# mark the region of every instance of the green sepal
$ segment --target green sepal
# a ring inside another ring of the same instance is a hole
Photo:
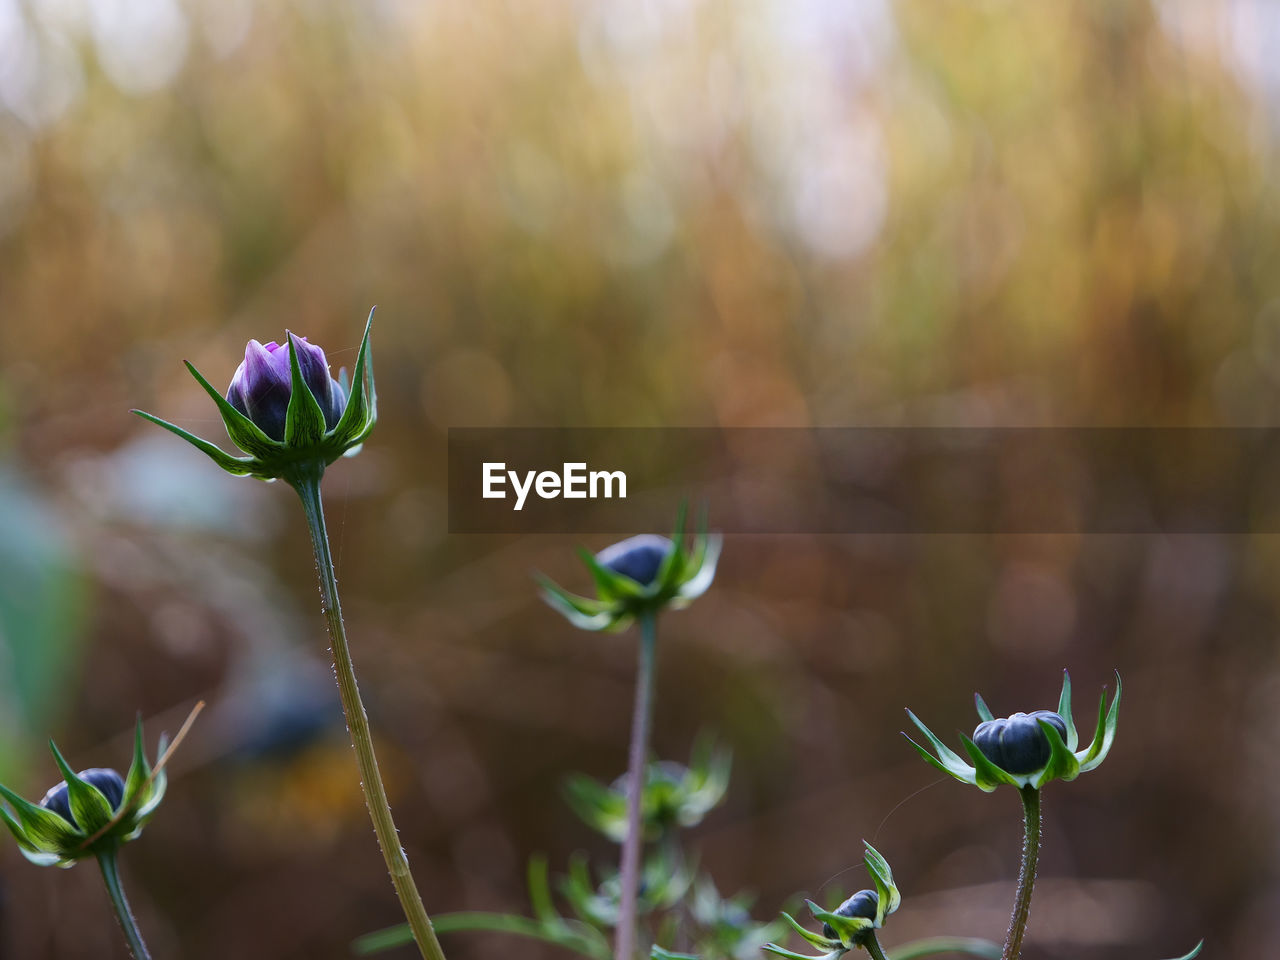
[[[90,836],[105,827],[112,818],[114,811],[105,795],[96,787],[79,777],[69,766],[52,740],[49,745],[57,766],[67,785],[69,808],[75,823],[85,835]]]
[[[541,923],[563,922],[553,903],[549,882],[548,862],[545,856],[538,855],[530,858],[527,870],[527,882],[530,900],[534,915]]]
[[[291,372],[291,392],[287,408],[284,440],[285,446],[299,450],[306,450],[318,447],[323,440],[326,430],[324,413],[303,377],[297,355],[295,336],[286,330]]]
[[[682,500],[677,510],[677,516],[670,539],[673,547],[663,559],[655,576],[655,583],[667,590],[675,587],[681,575],[684,558],[683,546],[684,530],[687,513],[687,502]]]
[[[1094,769],[1104,761],[1110,750],[1115,739],[1118,723],[1118,708],[1122,691],[1121,679],[1117,671],[1116,676],[1116,691],[1108,711],[1105,689],[1100,700],[1098,723],[1091,745],[1080,759],[1080,770],[1084,773]]]
[[[0,819],[3,819],[7,827],[14,837],[22,854],[30,861],[39,866],[51,866],[59,864],[64,859],[57,853],[44,850],[29,839],[21,826],[12,816],[4,806],[0,804]]]
[[[1192,960],[1199,955],[1203,946],[1204,942],[1202,939],[1192,950],[1178,958],[1174,960]]]
[[[132,413],[167,430],[183,439],[209,457],[223,470],[234,475],[241,476],[253,475],[255,471],[255,461],[252,457],[244,458],[237,458],[208,441],[196,436],[172,423],[144,411],[133,409]]]
[[[982,722],[991,721],[995,718],[980,693],[975,692],[974,696],[976,709]]]
[[[838,955],[830,951],[822,955],[816,956],[800,954],[773,943],[767,943],[760,948],[764,951],[786,958],[789,960],[824,960],[828,957]],[[843,948],[840,948],[838,952],[843,952]]]
[[[874,920],[863,917],[847,917],[824,909],[811,900],[805,900],[806,905],[815,919],[830,925],[837,934],[842,943],[848,945],[854,944],[861,934],[868,930],[874,929],[876,925]]]
[[[148,817],[162,801],[167,789],[167,769],[163,768],[151,775],[150,786],[146,797],[135,812],[135,816],[141,821]],[[163,757],[168,749],[168,736],[162,733],[158,740],[157,749],[157,758]],[[136,832],[126,839],[131,839],[137,835]]]
[[[696,560],[689,563],[685,571],[687,578],[678,590],[675,606],[683,606],[705,593],[714,579],[723,542],[722,536],[718,534],[701,534],[695,546],[697,552]]]
[[[975,784],[986,792],[992,792],[999,784],[1009,784],[1015,786],[1021,786],[1020,781],[1013,775],[1002,769],[989,759],[966,734],[961,733],[960,738],[966,752],[973,762],[975,771]]]
[[[907,709],[908,716],[927,739],[936,752],[936,757],[913,740],[907,734],[903,734],[923,758],[943,772],[965,783],[977,784],[976,772],[974,768],[964,761],[941,741],[911,710]]]
[[[149,763],[145,754],[141,714],[136,718],[134,752],[130,766],[125,778],[124,795],[121,806],[127,809],[136,804],[151,772]]]
[[[1051,754],[1047,763],[1033,785],[1037,790],[1053,780],[1071,781],[1077,777],[1081,771],[1080,763],[1068,747],[1055,726],[1041,718],[1038,723],[1050,746]]]
[[[592,553],[580,547],[578,551],[579,556],[588,569],[602,601],[631,601],[642,600],[648,596],[651,588],[641,584],[626,575],[612,571],[602,565]],[[661,582],[655,579],[655,584]]]
[[[897,910],[901,902],[900,894],[893,879],[891,868],[883,856],[868,842],[864,840],[865,853],[864,860],[868,871],[872,878],[878,898],[878,907],[875,922],[876,927],[882,926],[887,916]]]
[[[1063,674],[1063,683],[1057,711],[1064,721],[1067,730],[1066,743],[1068,749],[1074,752],[1078,746],[1078,731],[1073,718],[1071,707],[1071,684],[1069,672],[1064,669]]]
[[[588,631],[597,632],[615,629],[623,619],[616,614],[611,604],[578,595],[566,590],[548,578],[540,574],[535,574],[535,579],[539,585],[541,594],[545,602],[568,620],[575,627]]]
[[[251,420],[234,407],[198,370],[191,362],[183,361],[189,371],[215,403],[224,423],[228,435],[235,445],[252,457],[262,460],[270,460],[279,456],[282,446],[280,442],[269,437]]]
[[[376,419],[376,394],[370,349],[370,337],[375,307],[370,310],[350,380],[349,389],[343,389],[347,397],[347,404],[332,433],[345,445],[359,443],[371,430]]]
[[[565,779],[563,790],[566,800],[571,808],[584,823],[603,834],[615,843],[622,843],[627,829],[626,814],[626,799],[622,794],[611,790],[592,778],[582,774],[574,774]]]
[[[809,930],[786,912],[782,911],[781,916],[792,928],[800,936],[811,945],[823,950],[831,950],[834,942],[820,933],[815,933]]]
[[[83,832],[58,814],[27,800],[0,784],[0,794],[13,808],[22,830],[30,844],[38,849],[53,853],[71,849],[86,837]]]

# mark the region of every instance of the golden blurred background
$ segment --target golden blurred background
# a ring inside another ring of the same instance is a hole
[[[405,845],[431,910],[528,910],[522,880],[530,854],[611,853],[566,811],[558,785],[571,769],[610,779],[625,766],[633,639],[577,634],[535,598],[532,568],[586,590],[570,537],[449,537],[443,433],[449,426],[1271,426],[1280,418],[1280,8],[1264,0],[970,0],[469,0],[0,0],[0,777],[37,798],[57,777],[42,744],[51,733],[75,766],[125,764],[136,710],[153,740],[202,698],[210,705],[175,764],[168,799],[121,867],[157,957],[346,957],[349,940],[399,917],[362,805],[331,682],[303,520],[288,488],[222,476],[196,452],[127,413],[137,406],[219,438],[217,414],[179,361],[189,358],[218,386],[229,380],[248,338],[280,340],[287,326],[350,365],[371,304],[381,423],[360,457],[333,467],[325,488],[350,629]],[[1053,705],[1063,666],[1072,670],[1081,715],[1118,668],[1125,682],[1119,741],[1103,768],[1046,793],[1046,845],[1028,960],[1172,957],[1206,936],[1206,957],[1280,954],[1280,541],[1262,533],[1230,536],[729,537],[717,583],[691,610],[664,620],[655,746],[674,760],[709,726],[736,751],[730,799],[695,835],[723,891],[753,888],[764,920],[791,894],[859,883],[863,836],[888,856],[906,898],[883,940],[946,932],[1001,938],[1017,868],[1019,803],[938,780],[899,737],[908,705],[940,733],[971,727],[976,688],[998,713]],[[40,870],[0,843],[0,955],[28,960],[126,956],[94,870]],[[445,943],[451,959],[554,956],[548,947],[460,934]]]

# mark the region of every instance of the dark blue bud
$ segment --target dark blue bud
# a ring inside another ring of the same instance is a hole
[[[831,912],[839,916],[853,918],[862,918],[875,920],[879,905],[877,891],[865,889],[856,893],[844,901],[841,905]],[[832,940],[840,940],[834,929],[829,923],[824,923],[823,930],[823,935]]]
[[[1018,712],[1007,718],[995,719],[978,724],[972,739],[984,756],[997,766],[1009,773],[1017,775],[1034,773],[1047,765],[1051,755],[1050,743],[1038,721],[1043,720],[1055,728],[1065,740],[1067,730],[1064,719],[1056,711],[1036,710],[1029,714]]]
[[[610,546],[599,552],[595,557],[600,565],[613,572],[628,577],[643,586],[652,585],[664,561],[674,548],[672,541],[662,536],[648,534],[633,537]]]
[[[118,809],[124,795],[125,784],[120,774],[113,769],[103,768],[92,768],[79,772],[78,777],[97,789],[107,800],[113,812]],[[47,792],[40,805],[56,813],[69,823],[78,826],[71,812],[67,782],[62,781]]]

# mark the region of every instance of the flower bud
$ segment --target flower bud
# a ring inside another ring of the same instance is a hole
[[[1038,771],[1048,763],[1052,752],[1050,743],[1039,723],[1042,719],[1055,728],[1065,741],[1068,728],[1061,714],[1048,710],[1037,710],[1030,713],[1016,712],[1009,717],[984,721],[977,726],[972,739],[984,755],[997,766],[1011,774],[1022,775]]]
[[[841,917],[876,919],[879,903],[879,897],[875,890],[864,889],[851,896],[832,912]],[[830,923],[823,923],[823,935],[832,940],[839,940],[838,935]]]
[[[226,395],[228,402],[256,425],[272,440],[284,440],[287,412],[292,393],[292,375],[288,347],[272,341],[264,345],[252,338],[246,346],[244,361],[236,369]],[[326,430],[332,430],[340,419],[346,403],[345,394],[340,384],[332,377],[322,348],[310,344],[305,337],[295,337],[289,334],[293,341],[303,380],[319,405],[324,417]]]
[[[79,772],[79,778],[98,790],[107,801],[113,813],[119,808],[125,792],[125,783],[121,775],[113,769],[105,768],[92,768]],[[68,784],[65,779],[49,790],[40,802],[41,806],[57,814],[74,826],[87,828],[87,825],[77,824],[71,809]]]
[[[721,543],[720,537],[706,534],[705,519],[698,534],[687,545],[684,536],[685,509],[682,505],[672,538],[649,534],[636,536],[610,546],[594,555],[584,550],[579,551],[595,582],[596,598],[570,593],[546,578],[539,576],[543,598],[578,628],[591,631],[616,631],[624,629],[637,619],[656,615],[662,609],[682,609],[703,593],[713,581]]]
[[[603,567],[615,573],[628,577],[642,586],[650,586],[657,576],[663,562],[674,548],[673,542],[666,537],[650,534],[635,536],[610,546],[596,554],[596,560]]]
[[[30,802],[0,783],[0,821],[8,828],[26,859],[40,866],[69,866],[82,859],[109,851],[137,837],[162,800],[167,782],[162,762],[153,769],[143,749],[141,721],[135,729],[134,757],[126,775],[109,768],[91,768],[75,773],[53,743],[49,744],[57,767],[64,779],[46,793],[39,803]],[[166,754],[165,741],[162,736],[159,754]]]
[[[224,396],[189,362],[188,370],[216,404],[229,438],[247,456],[235,457],[218,446],[152,414],[137,410],[133,412],[184,439],[229,473],[268,480],[283,479],[293,485],[316,483],[326,467],[340,457],[354,455],[376,423],[376,396],[368,347],[373,315],[371,311],[350,380],[343,370],[341,381],[333,379],[323,349],[289,333],[285,345],[250,340]]]

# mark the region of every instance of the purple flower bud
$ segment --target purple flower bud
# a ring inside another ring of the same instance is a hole
[[[630,578],[642,586],[649,586],[655,580],[663,562],[674,548],[672,541],[662,536],[646,534],[633,537],[607,547],[596,555],[596,560],[607,569]]]
[[[986,758],[1008,773],[1018,775],[1034,773],[1044,767],[1050,759],[1051,749],[1048,739],[1038,721],[1042,719],[1055,728],[1065,740],[1067,730],[1064,719],[1058,713],[1046,710],[1036,710],[1029,714],[1018,712],[1007,718],[989,720],[979,724],[974,732],[973,741]]]
[[[246,346],[245,358],[234,374],[226,396],[229,403],[261,429],[269,438],[279,441],[284,440],[287,411],[292,391],[292,375],[288,348],[273,341],[265,345],[251,339]],[[328,364],[322,349],[307,342],[306,338],[287,334],[292,338],[303,380],[317,401],[325,417],[326,429],[331,430],[336,426],[346,406],[346,398],[341,386],[330,374]]]
[[[853,918],[876,919],[879,902],[878,895],[875,890],[865,889],[856,893],[843,902],[838,908],[831,912],[839,916]],[[839,939],[833,927],[828,923],[824,923],[823,930],[823,935],[832,940]]]
[[[119,807],[124,795],[124,780],[116,770],[105,768],[92,768],[79,772],[79,777],[100,791],[107,800],[113,812]],[[40,805],[56,813],[69,823],[76,824],[70,808],[68,786],[64,780],[48,791],[41,801]]]

